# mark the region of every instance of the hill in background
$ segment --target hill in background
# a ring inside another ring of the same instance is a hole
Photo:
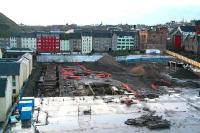
[[[12,33],[20,32],[24,32],[23,31],[20,26],[6,16],[0,12],[0,37],[6,37],[8,36]]]

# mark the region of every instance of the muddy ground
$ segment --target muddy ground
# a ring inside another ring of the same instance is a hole
[[[96,62],[71,63],[67,63],[57,64],[54,63],[50,64],[35,64],[34,71],[31,77],[30,78],[30,83],[26,89],[25,90],[25,96],[32,96],[34,95],[34,91],[37,87],[36,88],[35,82],[39,80],[39,76],[41,72],[42,67],[47,66],[51,66],[52,64],[55,66],[60,66],[64,64],[64,65],[71,66],[83,65],[85,67],[90,70],[99,72],[100,71],[106,72],[111,74],[113,79],[118,80],[129,85],[135,92],[142,93],[147,93],[164,94],[168,92],[169,91],[165,89],[172,88],[180,87],[189,88],[200,88],[200,79],[198,75],[193,72],[190,71],[182,68],[175,69],[171,68],[168,67],[167,63],[152,63],[146,62],[123,64],[116,62],[114,58],[108,55]],[[161,87],[163,86],[168,86],[166,87]],[[36,93],[35,96],[37,95]]]
[[[178,68],[177,70],[172,69],[168,67],[167,63],[148,63],[150,62],[144,63],[140,63],[120,64],[117,65],[105,64],[97,62],[95,63],[81,63],[89,69],[93,70],[94,71],[104,71],[112,74],[113,79],[115,79],[125,83],[127,83],[135,90],[139,92],[142,92],[147,91],[145,92],[165,93],[168,91],[166,90],[160,90],[161,88],[159,87],[155,90],[152,86],[153,83],[163,81],[164,81],[170,84],[160,83],[159,86],[167,86],[171,88],[181,87],[188,88],[199,88],[200,86],[200,81],[198,75],[182,68]],[[181,80],[182,82],[178,81]]]

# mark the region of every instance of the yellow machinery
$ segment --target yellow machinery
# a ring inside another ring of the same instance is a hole
[[[200,68],[200,63],[196,61],[190,59],[181,55],[171,51],[167,50],[164,52],[182,61],[191,65],[195,67]]]

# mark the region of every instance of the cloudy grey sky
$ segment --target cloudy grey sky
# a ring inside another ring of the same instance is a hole
[[[102,20],[103,24],[124,24],[126,23],[133,24],[151,24],[163,23],[167,22],[171,20],[175,20],[179,21],[184,19],[187,20],[196,19],[200,19],[200,0],[1,0],[0,8],[0,12],[1,12],[13,20],[17,23],[22,23],[28,25],[46,25],[57,24],[76,23],[81,25],[90,24],[99,24]]]

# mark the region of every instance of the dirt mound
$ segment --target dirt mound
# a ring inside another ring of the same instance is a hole
[[[142,77],[142,75],[148,78],[159,78],[159,69],[160,69],[158,65],[153,64],[149,63],[147,65],[147,63],[145,64],[138,64],[130,69],[130,71],[131,73],[137,75],[141,75]]]
[[[199,79],[200,77],[191,70],[186,69],[182,68],[179,69],[175,72],[171,74],[170,75],[175,78],[184,79]]]
[[[144,66],[137,66],[135,67],[134,67],[130,70],[132,74],[140,75],[144,75],[145,73],[145,71]]]
[[[120,67],[120,65],[115,59],[115,58],[108,54],[105,54],[102,58],[97,61],[99,63],[107,65],[112,65],[113,66]]]

